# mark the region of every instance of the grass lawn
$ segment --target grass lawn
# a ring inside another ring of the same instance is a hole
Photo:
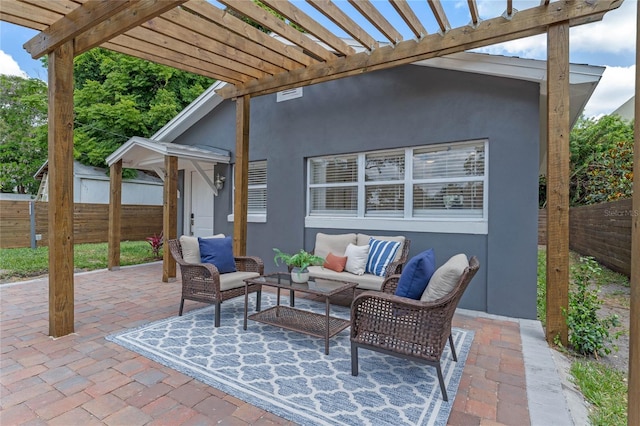
[[[0,249],[0,280],[8,280],[18,278],[27,278],[47,274],[49,265],[49,247],[38,247],[37,249],[25,248]],[[74,265],[77,271],[83,271],[108,268],[108,243],[95,243],[93,244],[79,244],[74,246]],[[122,266],[146,263],[158,260],[153,255],[150,244],[145,241],[123,241],[121,245],[121,253],[120,262]]]
[[[565,348],[560,350],[574,359],[570,371],[572,379],[591,406],[589,417],[592,426],[622,426],[627,424],[627,386],[626,373],[600,362],[596,359],[589,357],[583,357]],[[546,250],[543,246],[538,249],[538,275],[537,308],[538,318],[544,326],[546,314]],[[614,284],[625,287],[629,287],[629,279],[625,276],[614,272],[602,267],[602,272],[598,279],[598,284],[604,286]],[[570,256],[570,264],[574,265],[578,261],[580,256],[572,252]]]

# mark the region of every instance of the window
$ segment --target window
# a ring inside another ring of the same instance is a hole
[[[445,232],[486,233],[487,227],[486,191],[487,181],[486,140],[472,142],[439,144],[420,147],[315,158],[308,159],[308,205],[307,226],[382,229],[438,231]]]
[[[249,162],[248,169],[248,222],[266,222],[267,206],[267,160]],[[233,221],[233,213],[227,217],[229,221]],[[234,182],[234,198],[235,196],[235,180]]]
[[[249,163],[248,172],[248,215],[257,214],[266,215],[267,209],[267,161],[256,161]]]

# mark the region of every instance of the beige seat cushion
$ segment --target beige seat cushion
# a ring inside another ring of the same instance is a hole
[[[250,272],[238,271],[228,273],[220,274],[220,287],[221,291],[229,290],[235,288],[243,287],[245,285],[244,280],[247,279],[260,276],[257,272]]]
[[[453,256],[444,264],[435,271],[421,297],[420,301],[433,301],[441,298],[450,293],[457,283],[464,270],[469,266],[467,256],[464,254],[458,254]]]
[[[350,243],[356,245],[356,233],[339,234],[333,235],[331,234],[317,233],[315,243],[314,254],[326,259],[327,255],[331,253],[338,256],[343,257],[347,247]]]
[[[179,238],[179,240],[182,250],[183,260],[188,263],[201,263],[201,259],[199,247],[198,237],[192,236],[188,236],[184,235]],[[223,238],[226,236],[223,234],[217,234],[212,236],[203,238]]]
[[[363,289],[380,291],[385,277],[381,277],[371,274],[357,275],[346,272],[338,272],[319,266],[309,266],[309,271],[311,276],[321,278],[334,279],[349,282],[354,282],[358,284],[358,288]]]
[[[400,260],[402,253],[403,249],[405,240],[405,236],[372,236],[365,234],[357,233],[357,245],[362,246],[360,245],[365,245],[369,244],[369,239],[372,238],[379,240],[386,241],[400,242],[400,245],[394,257],[394,261]]]

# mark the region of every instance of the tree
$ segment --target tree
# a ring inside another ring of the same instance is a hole
[[[105,168],[105,159],[130,138],[134,136],[150,137],[213,83],[211,79],[107,50],[98,48],[87,52],[77,57],[74,62],[75,89],[74,93],[75,115],[74,157],[84,164]]]
[[[620,184],[623,188],[625,183],[612,180],[608,184],[601,178],[600,173],[611,174],[617,174],[622,170],[631,171],[632,163],[626,164],[629,160],[624,154],[618,155],[617,150],[633,144],[633,125],[617,115],[607,115],[597,119],[586,119],[582,116],[572,130],[570,136],[571,164],[572,169],[570,201],[572,205],[580,205],[612,200],[608,195],[617,193],[622,194]],[[615,161],[613,156],[617,156],[619,161]],[[616,198],[625,198],[623,195]]]
[[[29,79],[16,76],[0,75],[0,192],[36,193],[39,183],[32,177],[47,159],[47,85],[39,79]]]
[[[617,115],[608,115],[597,119],[581,117],[572,130],[570,136],[571,164],[570,189],[570,205],[581,205],[597,203],[631,197],[631,190],[633,174],[633,122],[628,122]],[[541,175],[539,189],[539,197],[540,207],[544,207],[546,200],[546,178]]]

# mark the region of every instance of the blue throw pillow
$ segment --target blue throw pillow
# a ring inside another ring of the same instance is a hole
[[[396,295],[418,300],[422,295],[436,269],[435,264],[435,255],[433,249],[429,249],[417,255],[409,260],[404,268],[398,283],[396,291]]]
[[[387,265],[393,261],[400,246],[400,242],[378,240],[370,237],[369,244],[369,252],[365,272],[384,277]]]
[[[236,272],[235,260],[233,254],[232,245],[232,241],[230,237],[223,238],[198,238],[199,247],[202,263],[209,263],[215,265],[219,272],[222,273]]]

